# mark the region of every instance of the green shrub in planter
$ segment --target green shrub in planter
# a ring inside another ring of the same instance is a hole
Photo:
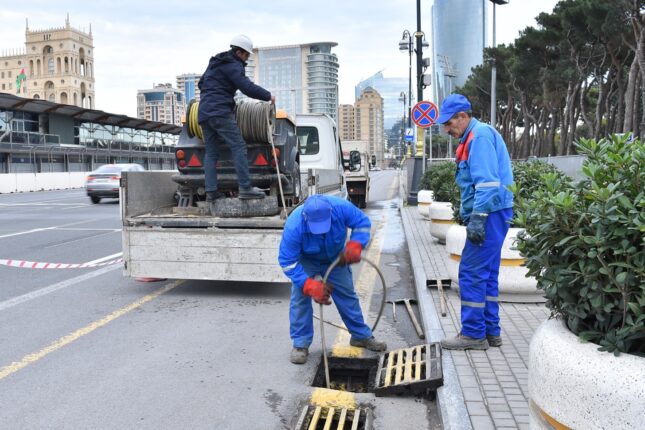
[[[433,200],[439,202],[451,202],[455,195],[459,196],[459,190],[455,181],[456,166],[454,162],[446,161],[447,162],[432,163],[427,169],[419,184],[419,188],[433,191]]]
[[[518,248],[527,259],[528,274],[536,277],[539,288],[544,290],[553,316],[561,316],[571,331],[583,339],[601,345],[600,350],[645,356],[645,145],[640,141],[627,142],[627,136],[600,140],[581,140],[577,145],[577,152],[588,156],[583,165],[584,179],[575,184],[554,173],[544,175],[541,183],[529,197],[521,199],[522,222],[526,231],[520,237]]]
[[[540,160],[530,160],[528,161],[513,161],[512,166],[514,183],[508,187],[514,195],[514,214],[511,227],[524,227],[525,223],[525,215],[521,209],[524,201],[539,187],[543,176],[547,174],[555,175],[564,182],[569,183],[571,179],[551,164]]]

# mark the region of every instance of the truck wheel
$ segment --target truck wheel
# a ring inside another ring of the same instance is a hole
[[[100,202],[101,198],[96,196],[90,196],[90,199],[93,204],[98,204]]]

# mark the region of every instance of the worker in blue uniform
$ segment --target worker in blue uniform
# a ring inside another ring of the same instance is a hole
[[[492,346],[502,346],[499,323],[498,288],[498,278],[501,259],[501,249],[512,218],[513,194],[507,187],[513,182],[511,162],[505,142],[495,128],[480,122],[472,116],[472,108],[467,98],[459,94],[452,94],[443,101],[437,122],[443,125],[445,131],[453,137],[460,139],[456,154],[457,171],[456,180],[461,196],[460,214],[467,228],[467,238],[459,266],[459,284],[461,304],[461,330],[457,337],[441,341],[442,348],[459,350],[472,349],[485,350]]]
[[[307,360],[309,347],[314,336],[312,300],[325,305],[331,304],[329,297],[333,298],[340,315],[351,336],[350,345],[376,351],[385,351],[386,344],[375,339],[370,328],[365,324],[358,297],[354,288],[350,264],[360,262],[362,251],[370,240],[371,222],[365,214],[348,201],[326,195],[312,195],[299,207],[292,212],[285,224],[279,251],[279,263],[287,277],[292,281],[290,307],[290,335],[293,347],[290,359],[293,364],[304,364]],[[322,283],[322,279],[329,267],[340,255],[341,263],[330,272],[326,285]],[[347,228],[351,230],[350,237],[346,244]]]

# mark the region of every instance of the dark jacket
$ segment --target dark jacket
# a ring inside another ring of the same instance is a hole
[[[238,89],[249,97],[265,101],[271,101],[271,93],[254,83],[245,76],[245,63],[231,50],[218,54],[210,59],[209,64],[198,84],[201,93],[198,116],[199,124],[213,117],[224,117],[233,114],[235,105],[234,98],[235,93]]]

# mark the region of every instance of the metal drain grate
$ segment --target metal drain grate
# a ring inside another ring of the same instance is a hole
[[[372,417],[370,409],[366,408],[360,408],[354,409],[309,405],[303,409],[295,430],[372,430]]]
[[[430,390],[434,390],[443,385],[443,376],[441,360],[441,348],[439,343],[432,343],[408,348],[404,348],[387,352],[381,356],[377,372],[374,392],[376,396],[404,393],[417,394]]]

